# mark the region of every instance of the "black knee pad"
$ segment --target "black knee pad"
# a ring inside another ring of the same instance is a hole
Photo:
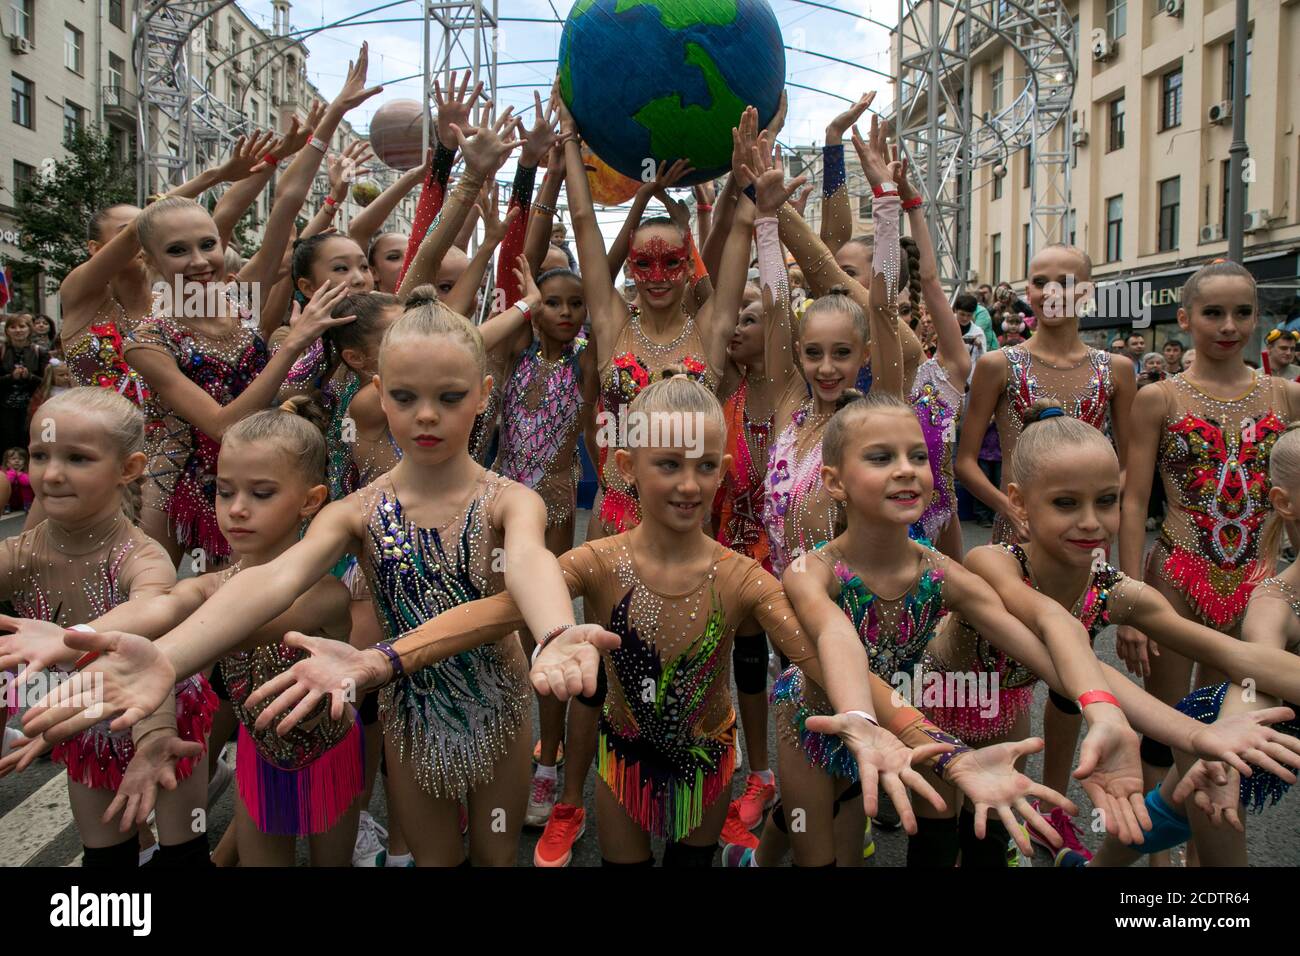
[[[666,844],[662,862],[663,868],[680,867],[703,868],[712,867],[717,848],[716,844],[702,847],[689,845],[681,842],[674,841]]]
[[[215,866],[211,861],[208,836],[205,832],[184,843],[170,846],[161,844],[148,865],[161,869],[168,868],[194,868]]]
[[[596,708],[602,707],[607,694],[608,686],[605,664],[602,659],[599,667],[596,690],[592,696],[579,696],[574,698],[577,702],[589,707]]]
[[[1081,715],[1081,710],[1075,701],[1069,699],[1049,688],[1049,699],[1054,706],[1060,711],[1067,714],[1075,716]]]
[[[977,837],[975,831],[975,820],[973,812],[966,810],[959,815],[959,843],[961,855],[961,864],[963,868],[1005,868],[1007,864],[1007,848],[1010,835],[1003,824],[991,816],[986,820],[986,835],[982,840]]]
[[[362,725],[368,727],[377,723],[379,719],[378,708],[378,692],[372,690],[365,694],[358,709],[358,714]]]
[[[785,815],[782,801],[778,799],[771,809],[769,818],[771,823],[777,830],[783,834],[788,834],[788,827]]]
[[[138,868],[140,848],[138,838],[134,835],[127,840],[114,846],[95,848],[83,846],[82,868],[109,868],[113,869]]]
[[[744,694],[755,694],[764,693],[767,688],[767,674],[768,652],[766,634],[761,633],[754,635],[737,635],[733,642],[733,669],[737,690]]]
[[[654,857],[649,857],[644,860],[631,863],[619,863],[611,861],[602,857],[601,863],[602,867],[615,868],[652,868],[654,864]]]
[[[1160,768],[1168,768],[1174,765],[1173,751],[1168,745],[1147,736],[1143,736],[1140,743],[1140,756],[1142,761],[1149,765]]]
[[[917,833],[908,836],[907,866],[923,868],[951,868],[955,866],[960,847],[957,820],[953,818],[934,819],[917,817]]]

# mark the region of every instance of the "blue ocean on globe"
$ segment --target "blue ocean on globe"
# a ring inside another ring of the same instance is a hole
[[[683,186],[716,178],[729,170],[732,146],[731,133],[746,105],[756,106],[762,126],[776,114],[785,77],[785,56],[778,22],[766,0],[578,0],[564,25],[559,54],[560,91],[586,142],[601,159],[622,174],[638,180],[659,161],[687,158],[696,171],[682,182]]]

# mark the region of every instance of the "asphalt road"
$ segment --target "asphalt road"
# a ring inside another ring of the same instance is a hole
[[[68,866],[78,864],[81,848],[68,808],[63,771],[47,761],[41,761],[23,774],[0,779],[0,865]],[[1293,794],[1265,814],[1251,816],[1247,823],[1249,859],[1254,866],[1295,866],[1300,864],[1300,800]],[[588,833],[575,845],[574,866],[599,866],[601,861],[594,827],[595,775],[590,773],[584,790],[589,823]],[[903,866],[906,860],[906,836],[901,832],[875,832],[876,851],[868,866]],[[233,813],[233,786],[219,799],[208,817],[213,846],[230,824]],[[530,866],[540,830],[525,830],[519,852],[518,865]],[[972,522],[963,526],[967,549],[987,542],[990,533]],[[1082,789],[1072,782],[1068,795],[1081,809],[1080,821],[1089,821],[1092,806]],[[1114,653],[1112,633],[1103,633],[1096,645],[1102,658],[1123,670]],[[1034,733],[1040,734],[1047,689],[1039,684],[1032,716]],[[382,787],[378,787],[371,810],[380,823],[387,822]],[[1028,772],[1037,778],[1042,767],[1039,755],[1030,758]],[[1032,862],[1034,866],[1052,866],[1047,854],[1040,849]],[[16,532],[11,518],[0,523],[0,537]],[[1101,839],[1085,828],[1084,843],[1095,849]],[[733,785],[736,796],[743,787],[744,770],[739,767]],[[300,841],[299,864],[306,864],[305,842]],[[585,512],[575,522],[581,530],[587,525]],[[769,740],[775,740],[774,732],[769,726]]]

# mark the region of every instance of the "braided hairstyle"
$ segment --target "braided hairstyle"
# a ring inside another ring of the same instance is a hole
[[[899,282],[900,288],[905,284],[909,291],[910,298],[914,311],[921,305],[922,297],[920,274],[920,248],[911,236],[904,236],[899,239],[901,249]]]

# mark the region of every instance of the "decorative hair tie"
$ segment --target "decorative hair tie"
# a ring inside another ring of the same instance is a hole
[[[1043,410],[1040,414],[1037,420],[1042,421],[1051,418],[1065,415],[1063,409],[1056,407],[1050,407]]]

